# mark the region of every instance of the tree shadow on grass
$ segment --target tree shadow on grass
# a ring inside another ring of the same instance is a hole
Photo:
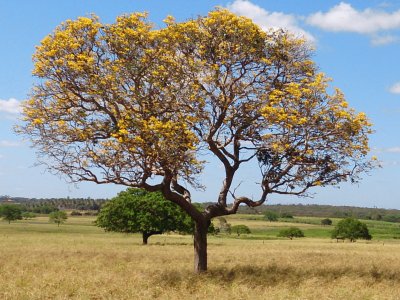
[[[345,278],[361,279],[371,284],[382,281],[389,281],[393,283],[400,283],[400,270],[383,271],[374,265],[369,268],[365,267],[347,266],[336,268],[324,268],[323,266],[314,269],[291,266],[283,266],[275,263],[272,263],[265,266],[236,266],[231,268],[227,267],[211,267],[207,272],[200,274],[195,274],[186,270],[184,271],[171,270],[159,271],[153,278],[154,282],[160,285],[171,286],[189,287],[194,288],[208,282],[222,284],[225,286],[234,285],[242,285],[250,287],[265,286],[273,286],[285,284],[290,285],[299,285],[306,280],[315,279],[323,283]]]

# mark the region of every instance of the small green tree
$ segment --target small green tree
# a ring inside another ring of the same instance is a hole
[[[293,219],[293,215],[287,212],[284,212],[280,214],[280,217],[283,218],[288,218]]]
[[[321,225],[327,226],[332,225],[332,220],[328,218],[323,219],[321,221]]]
[[[289,227],[291,228],[283,229],[278,233],[278,237],[286,237],[290,239],[291,240],[295,237],[304,237],[304,235],[303,231],[296,227]]]
[[[231,227],[231,232],[233,232],[237,234],[237,236],[240,236],[240,234],[250,234],[251,232],[248,226],[244,225],[235,225]]]
[[[364,239],[369,240],[373,238],[369,233],[367,225],[354,218],[347,218],[338,222],[338,223],[332,232],[331,238],[336,239],[349,239],[352,243],[358,239]]]
[[[223,217],[219,217],[218,220],[219,221],[218,232],[229,234],[231,234],[231,224],[227,222],[227,220]]]
[[[83,214],[81,212],[74,210],[69,214],[72,216],[82,216]]]
[[[278,221],[278,214],[276,212],[270,211],[266,211],[264,214],[264,219],[265,219],[271,222],[276,221]]]
[[[30,212],[26,211],[28,212],[23,212],[22,214],[22,218],[25,220],[36,218],[36,214],[32,212]]]
[[[64,223],[67,219],[68,217],[66,212],[64,211],[54,211],[49,214],[49,221],[53,223],[55,223],[59,226]]]
[[[165,199],[160,192],[150,192],[140,189],[128,188],[127,190],[119,193],[118,196],[109,201],[104,205],[99,213],[95,222],[97,226],[101,227],[108,231],[131,233],[142,233],[143,244],[147,244],[149,237],[153,235],[172,231],[184,233],[193,233],[194,224],[190,217],[177,205]]]
[[[0,216],[10,224],[12,222],[10,221],[18,220],[22,219],[22,212],[20,207],[14,204],[6,204],[0,206]]]

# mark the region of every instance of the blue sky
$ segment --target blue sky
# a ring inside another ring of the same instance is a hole
[[[27,143],[13,133],[12,126],[18,122],[20,101],[27,99],[35,79],[31,76],[32,64],[31,56],[41,40],[63,21],[95,13],[103,22],[110,23],[119,15],[139,11],[149,11],[151,21],[160,27],[166,15],[172,15],[179,21],[205,14],[216,6],[223,6],[238,14],[250,17],[263,28],[282,27],[306,36],[316,47],[314,59],[322,71],[334,79],[332,85],[343,90],[350,105],[357,110],[366,112],[374,124],[375,133],[371,138],[371,155],[377,155],[383,167],[364,176],[362,182],[356,185],[345,183],[338,188],[322,188],[315,190],[314,198],[272,197],[269,203],[310,203],[395,208],[400,209],[400,141],[400,1],[300,1],[296,0],[276,1],[180,1],[148,1],[120,0],[116,1],[80,0],[59,1],[41,0],[32,1],[24,0],[0,1],[0,36],[2,42],[0,48],[0,195],[32,197],[111,197],[124,188],[112,185],[103,186],[87,183],[76,186],[66,183],[64,179],[48,173],[41,167],[35,166],[35,152]],[[194,201],[215,201],[221,179],[216,165],[210,162],[201,181],[208,187],[206,192],[194,192]],[[242,172],[241,193],[252,196],[254,184],[252,173],[259,171],[248,168]]]

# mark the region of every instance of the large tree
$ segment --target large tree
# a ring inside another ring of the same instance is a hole
[[[362,239],[371,240],[372,238],[369,232],[367,225],[356,219],[352,218],[346,218],[338,222],[331,234],[332,239],[349,239],[352,243],[358,239]]]
[[[193,223],[189,216],[177,205],[165,199],[161,192],[154,192],[150,193],[141,189],[133,189],[131,188],[119,193],[118,196],[105,203],[98,215],[96,222],[97,226],[104,228],[108,231],[112,231],[130,233],[142,233],[143,244],[147,244],[149,237],[153,235],[172,231],[184,233],[193,233]]]
[[[71,181],[90,181],[100,184],[112,183],[162,192],[165,198],[177,204],[189,214],[195,223],[194,245],[195,253],[195,270],[199,272],[207,269],[207,229],[212,218],[236,213],[240,203],[253,207],[263,204],[269,194],[307,195],[309,189],[316,186],[336,185],[346,180],[357,181],[359,173],[371,168],[367,158],[370,125],[365,115],[350,109],[341,91],[337,89],[328,94],[329,79],[319,72],[311,59],[312,52],[306,41],[281,30],[263,31],[249,19],[237,16],[226,10],[218,9],[203,17],[178,24],[169,16],[163,29],[154,29],[145,14],[137,13],[118,17],[114,24],[102,24],[96,16],[64,22],[43,40],[34,54],[34,73],[40,80],[35,84],[31,97],[24,105],[25,124],[18,130],[32,141],[39,154],[39,159],[53,171],[67,175]],[[212,156],[221,162],[224,178],[214,203],[200,213],[191,202],[190,188],[202,188],[200,175],[206,160]],[[237,195],[232,183],[242,165],[257,160],[260,167],[260,194],[257,200]]]
[[[13,204],[2,204],[4,205],[0,205],[0,217],[4,217],[2,218],[7,221],[10,225],[11,221],[20,220],[22,219],[22,211],[19,205]]]

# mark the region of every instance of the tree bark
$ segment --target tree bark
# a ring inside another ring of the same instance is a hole
[[[149,232],[144,232],[142,233],[142,237],[143,245],[147,245],[148,243],[148,238],[153,235],[157,234],[161,234],[164,232],[160,231],[151,231]]]
[[[201,273],[207,271],[207,233],[209,225],[205,219],[204,221],[195,221],[194,242],[194,269],[195,273]]]
[[[148,239],[150,236],[151,235],[146,232],[144,232],[143,231],[142,236],[143,245],[147,245],[148,243]]]

